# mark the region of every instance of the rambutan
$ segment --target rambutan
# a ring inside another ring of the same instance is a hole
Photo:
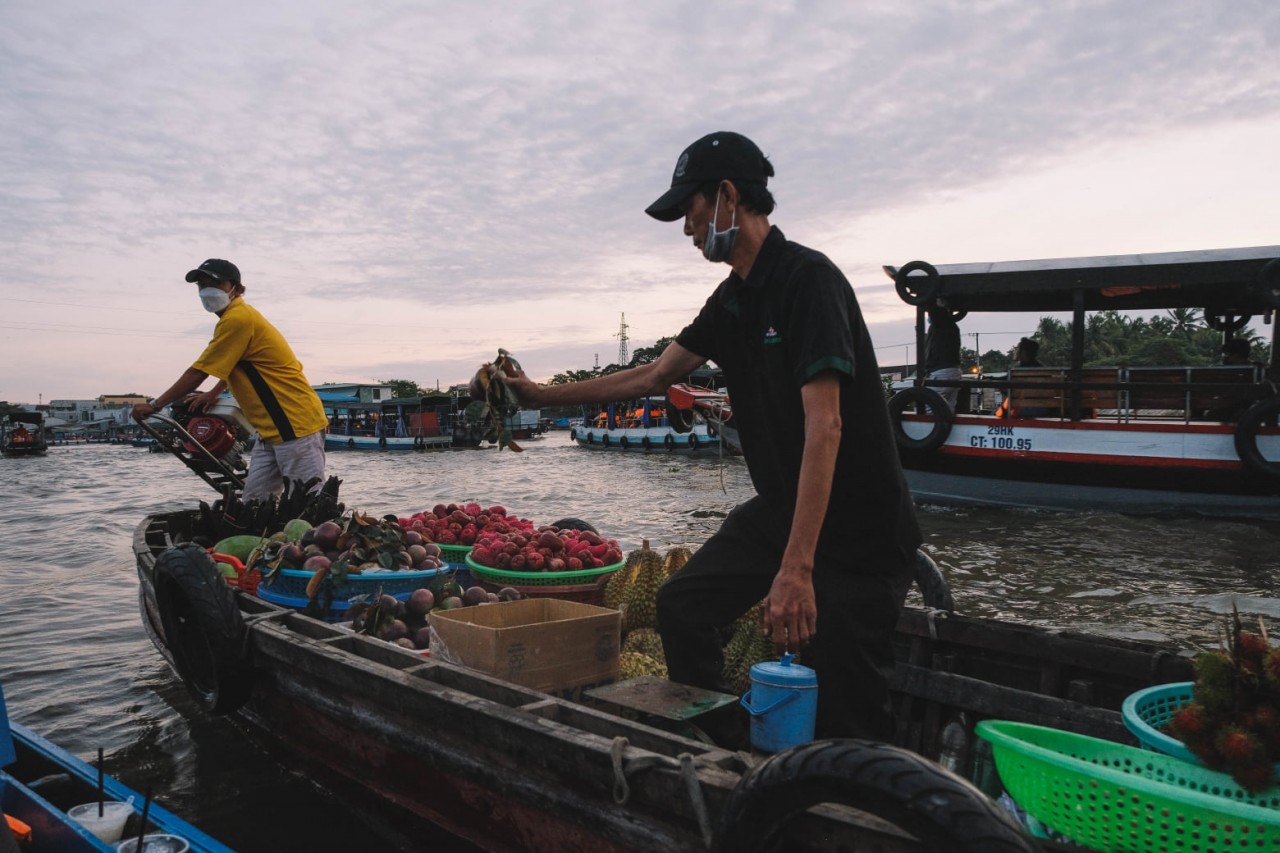
[[[1274,764],[1266,761],[1259,760],[1242,765],[1235,766],[1231,772],[1232,779],[1243,788],[1250,792],[1255,793],[1272,785],[1275,780]]]
[[[1265,751],[1259,737],[1240,726],[1232,724],[1223,727],[1214,740],[1215,747],[1229,766],[1238,767],[1265,760]]]
[[[1202,738],[1210,727],[1210,719],[1203,706],[1195,702],[1183,706],[1168,719],[1168,727],[1171,735],[1185,742]]]
[[[1255,633],[1244,631],[1240,631],[1237,636],[1236,651],[1242,662],[1252,662],[1260,664],[1270,651],[1270,647],[1266,639]]]

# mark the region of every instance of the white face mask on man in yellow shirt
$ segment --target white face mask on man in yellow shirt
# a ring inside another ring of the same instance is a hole
[[[226,309],[231,302],[231,295],[216,286],[205,286],[198,289],[198,294],[205,311],[217,314]]]

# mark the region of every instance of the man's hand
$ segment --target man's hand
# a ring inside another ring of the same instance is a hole
[[[207,411],[218,399],[221,393],[217,387],[208,391],[192,395],[188,401],[188,410],[194,413],[199,413]]]
[[[151,403],[139,403],[132,406],[132,415],[135,420],[141,421],[145,419],[156,412],[156,408]]]
[[[529,379],[521,369],[508,374],[505,380],[520,402],[521,406],[528,408],[534,408],[540,405],[541,386]]]
[[[763,627],[765,632],[773,641],[775,648],[787,651],[797,651],[800,646],[808,642],[816,633],[816,599],[811,575],[812,567],[788,566],[784,557],[784,563],[775,578],[763,608]]]

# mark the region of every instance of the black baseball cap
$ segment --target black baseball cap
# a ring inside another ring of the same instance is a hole
[[[234,263],[221,259],[208,259],[197,268],[188,272],[185,278],[186,282],[194,282],[203,278],[209,278],[221,281],[229,281],[237,285],[241,284],[240,272]]]
[[[703,182],[730,179],[766,182],[774,170],[759,148],[748,138],[735,132],[719,131],[700,138],[685,149],[679,157],[673,174],[670,188],[645,210],[647,214],[661,221],[675,221],[683,215],[679,207]]]

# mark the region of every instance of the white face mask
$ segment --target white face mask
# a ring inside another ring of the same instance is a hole
[[[231,301],[231,296],[219,288],[210,286],[200,288],[198,292],[201,302],[205,310],[216,314],[226,309]]]
[[[736,207],[732,213],[731,226],[724,231],[717,232],[716,224],[721,193],[717,189],[716,205],[713,217],[708,226],[707,234],[703,247],[704,258],[712,262],[723,262],[727,260],[733,248],[739,229],[736,225]]]

